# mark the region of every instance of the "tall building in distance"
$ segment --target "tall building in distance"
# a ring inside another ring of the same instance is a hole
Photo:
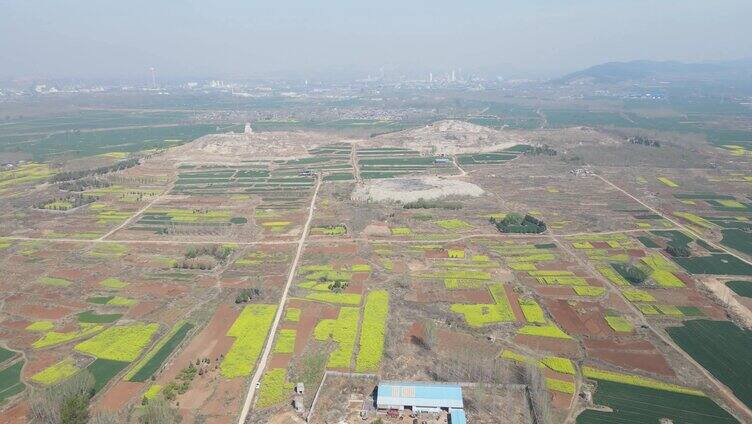
[[[151,81],[151,89],[155,89],[157,88],[156,77],[156,70],[154,67],[150,67]]]
[[[453,82],[455,82],[456,81],[455,70],[452,70],[451,73],[450,81]]]

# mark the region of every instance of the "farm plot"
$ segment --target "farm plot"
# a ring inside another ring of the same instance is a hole
[[[4,193],[19,186],[23,186],[42,181],[54,174],[47,164],[37,163],[31,163],[23,164],[8,170],[0,171],[0,193]]]
[[[484,153],[464,154],[457,155],[457,161],[461,166],[468,165],[486,165],[501,164],[516,158],[522,154],[530,150],[530,146],[524,145],[517,145],[506,149],[497,151]]]
[[[729,424],[739,422],[709,398],[690,394],[680,393],[622,383],[603,380],[597,380],[597,387],[593,401],[597,405],[602,405],[611,408],[613,412],[586,410],[578,416],[576,422],[580,424],[591,424],[623,422],[627,423],[658,423],[665,419],[669,419],[676,423],[711,424]]]
[[[150,378],[162,365],[170,354],[177,348],[186,336],[189,331],[193,328],[192,324],[184,321],[180,321],[173,326],[171,330],[158,341],[154,346],[128,373],[124,379],[128,381],[143,382]]]
[[[412,174],[424,174],[430,172],[445,173],[455,171],[450,161],[447,165],[442,158],[436,157],[432,157],[420,156],[419,152],[409,149],[393,147],[381,147],[377,148],[357,149],[358,165],[360,172],[360,176],[364,179],[379,179],[390,178]]]
[[[740,328],[730,322],[724,321],[692,320],[685,321],[681,327],[673,327],[666,330],[674,341],[706,369],[733,391],[736,397],[747,405],[752,407],[752,358],[749,354],[752,349],[752,332]]]
[[[55,364],[54,364],[35,374],[31,378],[32,381],[48,386],[56,384],[76,374],[80,369],[75,364],[74,360],[71,358],[67,358]]]
[[[222,167],[203,167],[199,169],[192,168],[181,170],[176,181],[172,192],[176,194],[184,194],[196,196],[215,195],[235,196],[242,195],[254,195],[260,197],[262,201],[262,208],[266,210],[288,210],[299,209],[305,206],[306,201],[314,184],[314,179],[310,176],[299,176],[297,172],[271,171],[269,163],[259,163],[252,166],[230,168]]]
[[[278,334],[276,342],[275,341],[273,352],[276,353],[282,353],[286,354],[293,353],[295,345],[296,334],[296,330],[290,329],[281,329]]]
[[[129,365],[129,362],[112,360],[100,358],[98,358],[86,368],[94,376],[95,382],[93,390],[96,393],[100,392],[109,382],[125,368]]]
[[[294,384],[286,381],[286,370],[282,368],[274,368],[265,372],[262,378],[257,401],[256,406],[263,409],[283,402],[288,398]]]
[[[480,288],[491,282],[492,278],[491,270],[499,268],[499,262],[488,260],[486,256],[465,257],[465,251],[460,249],[448,249],[446,254],[449,260],[438,261],[433,264],[433,268],[439,268],[439,271],[413,273],[412,276],[418,279],[438,280],[443,281],[444,286],[448,289],[457,289]]]
[[[671,259],[691,274],[733,275],[731,276],[752,276],[752,266],[731,255],[725,254],[714,254],[707,256],[677,257]]]
[[[138,323],[134,324],[110,327],[99,334],[86,341],[80,343],[75,346],[75,350],[91,355],[97,358],[115,361],[131,362],[138,358],[141,352],[150,342],[151,338],[158,328],[158,324],[143,324]]]
[[[307,150],[312,157],[294,160],[276,162],[278,172],[297,173],[301,172],[308,173],[322,173],[325,181],[349,181],[354,179],[354,171],[350,159],[352,149],[352,145],[347,143],[334,143]]]
[[[40,349],[54,346],[90,336],[99,332],[105,328],[101,325],[88,323],[80,323],[80,329],[72,331],[65,332],[49,331],[45,332],[43,336],[34,342],[32,345],[35,349]]]
[[[310,230],[310,235],[335,236],[342,236],[347,234],[347,227],[343,224],[333,224],[329,225],[323,225],[312,227]]]
[[[249,375],[258,359],[271,326],[277,305],[255,304],[246,306],[226,334],[236,338],[230,349],[220,365],[221,374],[226,378],[232,378]]]
[[[366,265],[357,265],[347,268],[336,269],[331,265],[309,265],[301,267],[300,271],[300,275],[304,281],[297,286],[310,292],[304,297],[309,300],[319,301],[328,303],[348,305],[360,305],[362,297],[360,293],[349,291],[354,274],[360,272],[368,274],[371,268]]]
[[[491,284],[488,288],[495,302],[494,304],[455,304],[451,305],[451,311],[462,315],[466,323],[472,327],[481,327],[486,325],[504,322],[515,322],[516,318],[506,293],[504,285],[500,284]]]
[[[727,287],[728,287],[738,295],[743,297],[752,298],[752,281],[729,281],[725,283]]]
[[[340,307],[338,319],[329,319],[321,320],[316,326],[314,330],[314,336],[317,340],[322,341],[333,340],[337,345],[337,349],[330,353],[326,368],[346,369],[350,368],[352,356],[356,341],[360,311],[358,307]]]
[[[204,135],[216,132],[216,126],[204,124],[196,125],[183,125],[164,127],[148,127],[73,133],[53,134],[40,141],[25,144],[23,148],[34,156],[41,159],[63,154],[83,157],[104,154],[110,152],[136,152],[151,149],[160,149],[175,146],[191,141]]]
[[[389,296],[387,291],[383,290],[369,292],[366,299],[359,348],[356,360],[356,372],[370,372],[378,370],[382,357],[384,348],[386,325],[389,309]]]
[[[524,271],[528,272],[537,270],[537,266],[544,263],[557,260],[555,245],[543,243],[544,244],[521,244],[510,242],[499,243],[495,242],[488,242],[486,245],[490,250],[506,260],[507,265],[513,270],[518,271]]]
[[[728,247],[752,256],[752,232],[734,228],[726,228],[722,230],[722,237],[721,244]]]
[[[225,210],[206,210],[194,209],[190,210],[173,208],[151,208],[142,214],[140,218],[127,228],[130,230],[145,231],[153,232],[159,234],[165,234],[169,232],[180,232],[179,228],[186,227],[200,227],[204,229],[215,227],[229,227],[233,225],[239,225],[247,223],[247,218],[240,216],[234,216],[231,211]]]
[[[24,364],[24,360],[19,360],[0,370],[0,403],[3,403],[7,399],[19,393],[23,392],[26,386],[21,380],[21,371]]]

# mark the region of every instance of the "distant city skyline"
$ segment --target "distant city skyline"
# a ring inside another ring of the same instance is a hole
[[[277,76],[365,75],[381,68],[435,77],[461,68],[469,72],[513,78],[540,78],[553,77],[604,62],[644,59],[695,62],[752,57],[752,31],[747,18],[752,15],[752,2],[739,0],[632,1],[626,2],[579,0],[563,2],[553,0],[450,2],[445,0],[401,2],[390,0],[365,4],[340,0],[323,2],[285,1],[271,3],[235,0],[209,4],[196,1],[149,2],[142,0],[119,2],[3,0],[0,15],[0,77],[116,78],[152,80],[150,68],[156,68],[160,79],[200,77],[241,78]]]

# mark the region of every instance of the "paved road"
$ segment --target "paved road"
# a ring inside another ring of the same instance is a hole
[[[259,382],[265,368],[272,346],[274,339],[288,295],[289,289],[294,279],[298,263],[302,254],[309,228],[314,214],[315,204],[319,190],[321,186],[323,178],[319,175],[317,178],[317,182],[310,206],[308,217],[299,241],[295,257],[291,266],[286,284],[284,288],[270,332],[267,338],[266,344],[262,355],[259,361],[252,379],[250,383],[240,415],[238,419],[238,424],[243,424],[246,419],[252,405],[257,383]]]

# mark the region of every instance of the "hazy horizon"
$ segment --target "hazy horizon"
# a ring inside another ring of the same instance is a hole
[[[366,4],[338,0],[325,2],[280,1],[270,5],[253,2],[227,1],[217,4],[193,1],[148,2],[139,0],[129,2],[31,1],[10,0],[0,2],[0,53],[3,59],[0,77],[93,78],[142,78],[153,65],[163,78],[208,77],[243,78],[278,75],[321,75],[329,73],[371,74],[382,68],[415,73],[455,69],[514,78],[555,76],[608,61],[649,60],[674,60],[693,62],[736,59],[752,56],[752,30],[747,22],[752,13],[752,2],[737,0],[704,1],[698,0],[609,2],[590,0],[574,0],[565,6],[554,0],[488,2],[417,1],[406,3],[391,0]]]

